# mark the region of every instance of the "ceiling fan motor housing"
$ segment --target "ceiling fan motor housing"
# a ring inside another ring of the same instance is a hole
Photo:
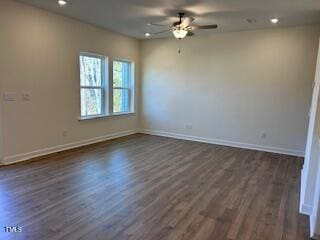
[[[179,22],[174,22],[172,25],[175,27],[176,26],[182,24]]]
[[[183,12],[179,12],[178,15],[178,17],[183,18],[185,14]]]

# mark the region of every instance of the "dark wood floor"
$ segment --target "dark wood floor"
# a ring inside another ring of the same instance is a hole
[[[308,218],[298,214],[300,171],[303,159],[295,157],[213,145],[139,134],[55,155],[37,161],[0,168],[0,239],[28,239],[37,240],[72,239],[155,240],[163,239],[178,240],[196,239],[203,240],[249,239],[253,240],[308,239]],[[4,233],[4,226],[22,226],[22,233]]]

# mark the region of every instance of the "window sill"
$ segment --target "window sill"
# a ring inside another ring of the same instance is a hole
[[[136,113],[134,112],[123,112],[121,113],[116,113],[105,115],[96,115],[94,116],[80,117],[77,119],[80,121],[93,120],[94,119],[107,118],[117,116],[132,115]]]

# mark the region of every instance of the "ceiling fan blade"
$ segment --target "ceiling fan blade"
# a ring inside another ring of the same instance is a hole
[[[180,26],[185,28],[189,26],[195,19],[192,17],[187,17],[185,18],[184,18],[181,24],[180,25]]]
[[[156,33],[151,33],[151,35],[156,35],[168,32],[172,31],[170,30],[164,30],[166,31],[154,32]]]
[[[154,26],[163,27],[167,27],[167,25],[154,23],[149,23],[146,25],[150,26]]]
[[[191,30],[195,30],[210,29],[216,29],[218,27],[215,23],[214,25],[209,25],[195,26],[191,26],[189,27]]]
[[[189,31],[187,34],[188,38],[189,37],[196,35],[194,33]]]

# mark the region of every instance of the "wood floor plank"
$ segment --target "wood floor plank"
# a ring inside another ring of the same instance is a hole
[[[34,161],[0,167],[0,227],[0,239],[17,240],[23,239],[42,240],[76,239],[131,240],[254,240],[301,240],[308,239],[308,218],[298,213],[300,180],[300,172],[303,162],[303,158],[249,150],[140,134],[108,141],[40,158]],[[20,226],[23,232],[11,233],[3,232],[5,226]]]

